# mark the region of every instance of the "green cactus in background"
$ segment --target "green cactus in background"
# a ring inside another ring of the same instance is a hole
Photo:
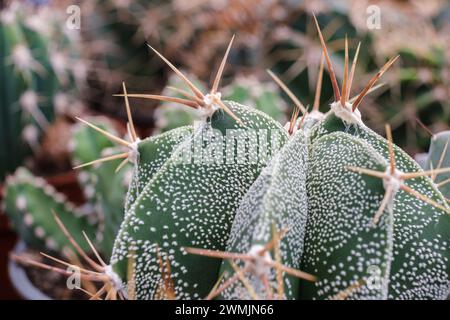
[[[428,153],[428,157],[426,161],[426,170],[445,168],[450,167],[450,150],[449,146],[450,136],[450,131],[445,131],[439,133],[432,136],[430,148]],[[432,175],[432,178],[439,188],[442,194],[448,199],[450,199],[450,173],[446,172],[438,174]]]
[[[0,90],[1,112],[0,138],[4,149],[0,153],[0,180],[7,173],[12,171],[19,165],[31,149],[37,150],[40,135],[54,119],[57,112],[67,113],[69,104],[70,96],[74,94],[76,86],[81,87],[85,77],[83,65],[81,59],[74,63],[70,60],[79,56],[79,49],[76,45],[72,34],[64,34],[63,22],[56,12],[44,9],[34,9],[24,4],[14,2],[0,12],[0,70],[2,86]],[[70,111],[77,112],[72,104]]]
[[[41,178],[37,178],[24,168],[20,168],[13,176],[7,178],[7,183],[5,189],[5,211],[21,237],[30,248],[46,248],[53,251],[61,252],[63,247],[67,245],[67,240],[58,228],[55,228],[55,222],[52,216],[52,210],[56,213],[62,222],[78,242],[83,231],[93,235],[95,230],[95,238],[90,237],[99,248],[104,258],[109,258],[113,244],[124,215],[124,201],[128,186],[127,176],[131,173],[129,163],[118,172],[116,172],[121,160],[115,160],[100,166],[81,166],[77,172],[77,176],[87,201],[85,205],[77,208],[65,199],[63,195],[55,192],[53,188]],[[119,148],[101,134],[86,127],[80,125],[73,128],[71,146],[73,166],[77,166],[95,157],[100,157]],[[114,133],[115,129],[107,118],[95,117],[90,120],[99,127]],[[85,226],[88,220],[90,225]]]
[[[123,160],[117,159],[104,164],[100,166],[85,166],[78,169],[77,174],[79,182],[83,188],[84,194],[88,202],[97,216],[99,221],[98,232],[101,236],[99,249],[107,259],[112,251],[113,243],[123,219],[124,211],[124,200],[129,184],[127,180],[131,173],[129,164],[124,163],[124,167],[117,170]],[[93,159],[121,152],[114,144],[104,136],[84,126],[79,125],[74,128],[73,136],[71,145],[72,153],[72,164],[76,166],[86,163]],[[115,130],[111,123],[105,118],[97,117],[89,120],[93,123],[104,130],[115,134]]]
[[[63,252],[64,247],[70,247],[70,243],[52,216],[52,212],[55,212],[67,229],[80,231],[73,238],[79,243],[85,243],[82,247],[86,250],[90,250],[83,238],[82,232],[83,230],[90,239],[97,239],[96,228],[97,218],[94,216],[87,216],[73,204],[67,201],[64,195],[59,193],[43,179],[34,177],[26,168],[18,168],[14,175],[8,177],[5,186],[4,211],[8,216],[14,229],[20,236],[30,247],[40,249],[47,249],[53,252]]]

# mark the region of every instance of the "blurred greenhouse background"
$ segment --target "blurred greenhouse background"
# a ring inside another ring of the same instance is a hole
[[[283,122],[292,110],[292,103],[280,92],[265,70],[273,70],[305,104],[312,104],[321,54],[320,44],[312,19],[313,12],[318,16],[331,51],[339,79],[343,76],[344,36],[348,36],[352,56],[360,40],[362,48],[356,74],[355,93],[389,57],[400,54],[400,61],[381,80],[386,84],[371,95],[364,106],[363,116],[370,127],[381,133],[386,122],[393,126],[395,141],[412,155],[428,149],[429,132],[439,132],[449,127],[450,109],[450,4],[444,0],[420,1],[391,0],[377,1],[353,1],[237,0],[147,1],[139,0],[29,1],[2,1],[1,18],[1,130],[0,177],[4,177],[24,161],[33,170],[46,174],[68,170],[67,139],[75,115],[102,114],[117,120],[124,120],[125,114],[121,99],[112,95],[121,91],[122,80],[126,82],[129,92],[161,94],[168,85],[174,85],[169,76],[171,72],[149,49],[147,43],[157,49],[176,65],[198,79],[199,83],[208,83],[231,36],[236,33],[236,41],[226,71],[224,83],[228,97],[254,104]],[[133,100],[134,120],[146,132],[163,131],[188,121],[192,116],[182,111],[146,101]],[[327,110],[331,95],[331,85],[326,74],[321,99],[321,110]]]

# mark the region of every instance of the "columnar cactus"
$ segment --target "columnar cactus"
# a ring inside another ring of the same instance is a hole
[[[75,240],[80,243],[85,250],[89,249],[83,238],[82,231],[86,233],[90,239],[96,239],[96,221],[95,217],[86,216],[83,211],[77,209],[75,205],[67,201],[64,195],[58,192],[49,184],[44,179],[34,177],[29,171],[24,168],[19,168],[14,175],[7,177],[5,188],[4,210],[8,215],[13,227],[23,240],[31,247],[39,249],[47,249],[53,252],[62,252],[65,247],[70,247],[70,243],[61,230],[57,222],[52,216],[52,212],[56,213],[62,223],[70,230],[77,230],[78,232],[74,236]]]
[[[73,63],[69,60],[79,53],[78,48],[73,43],[73,39],[63,32],[64,28],[59,27],[62,23],[56,14],[45,9],[37,10],[32,9],[27,5],[14,2],[0,12],[0,71],[2,85],[0,89],[1,113],[0,137],[3,146],[9,146],[0,152],[0,179],[8,172],[13,171],[27,154],[30,148],[36,148],[41,134],[53,120],[57,111],[65,112],[67,105],[66,101],[76,86],[84,81],[84,72],[85,68],[82,62]]]

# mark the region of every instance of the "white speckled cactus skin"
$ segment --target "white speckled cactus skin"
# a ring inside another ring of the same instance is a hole
[[[222,136],[205,144],[198,144],[203,135],[211,134],[213,129],[223,132],[240,127],[232,118],[218,110],[209,121],[200,123],[196,128],[175,150],[172,156],[168,158],[158,172],[151,177],[127,213],[116,243],[111,261],[115,271],[124,279],[127,274],[126,270],[128,257],[134,257],[134,279],[136,283],[136,298],[141,299],[157,298],[164,280],[158,263],[157,252],[170,261],[171,275],[174,286],[174,293],[177,298],[201,298],[206,295],[216,281],[221,261],[186,254],[183,247],[201,247],[220,250],[224,250],[236,207],[265,164],[263,163],[228,164],[224,163],[204,163],[194,155],[193,161],[186,163],[180,162],[178,156],[195,145],[205,152],[223,143]],[[224,102],[244,124],[246,129],[269,129],[279,135],[282,143],[286,136],[283,128],[268,116],[254,109],[231,102]],[[258,144],[256,136],[248,141],[253,144]],[[262,135],[259,139],[269,139]],[[218,155],[220,160],[226,155]],[[280,146],[272,146],[275,150]]]

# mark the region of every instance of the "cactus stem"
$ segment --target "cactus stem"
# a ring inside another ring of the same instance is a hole
[[[321,58],[318,76],[316,86],[315,97],[313,105],[313,111],[319,111],[320,101],[321,92],[322,88],[323,77],[324,63],[324,56],[322,52]]]
[[[359,42],[357,47],[355,55],[353,59],[352,65],[350,73],[348,85],[348,89],[346,93],[346,99],[349,100],[349,98],[353,81],[355,73],[356,66],[359,54],[361,42]]]
[[[98,159],[75,167],[72,169],[79,169],[88,166],[94,165],[100,163],[106,162],[119,159],[123,159],[127,160],[129,154],[127,153],[121,153],[119,154],[113,155]]]
[[[125,82],[122,83],[123,87],[123,92],[125,100],[126,109],[127,115],[131,138],[133,142],[137,140],[138,138],[135,128],[131,113],[131,111],[129,101],[127,94],[127,92]]]
[[[368,92],[374,85],[378,80],[393,64],[399,57],[399,55],[397,55],[386,62],[383,66],[370,80],[366,86],[361,92],[353,104],[352,109],[354,111],[356,110],[362,101],[365,96],[366,96]]]
[[[344,106],[346,103],[347,94],[347,90],[349,90],[348,85],[348,42],[347,33],[345,36],[345,50],[344,69],[344,75],[342,87],[341,104]]]
[[[340,93],[339,88],[334,70],[328,52],[321,30],[316,17],[314,13],[313,16],[315,22],[316,28],[317,28],[323,52],[325,56],[331,80],[334,94],[334,98],[335,102],[340,101]]]
[[[297,108],[298,108],[304,113],[306,112],[306,108],[304,106],[299,100],[287,86],[283,83],[279,77],[274,74],[271,70],[266,70],[271,77],[289,97],[294,103]]]
[[[116,142],[127,147],[131,146],[130,145],[130,143],[125,140],[122,139],[117,137],[98,127],[93,124],[89,123],[89,122],[78,117],[74,117],[78,120],[92,128],[97,131],[101,133],[111,140]]]

